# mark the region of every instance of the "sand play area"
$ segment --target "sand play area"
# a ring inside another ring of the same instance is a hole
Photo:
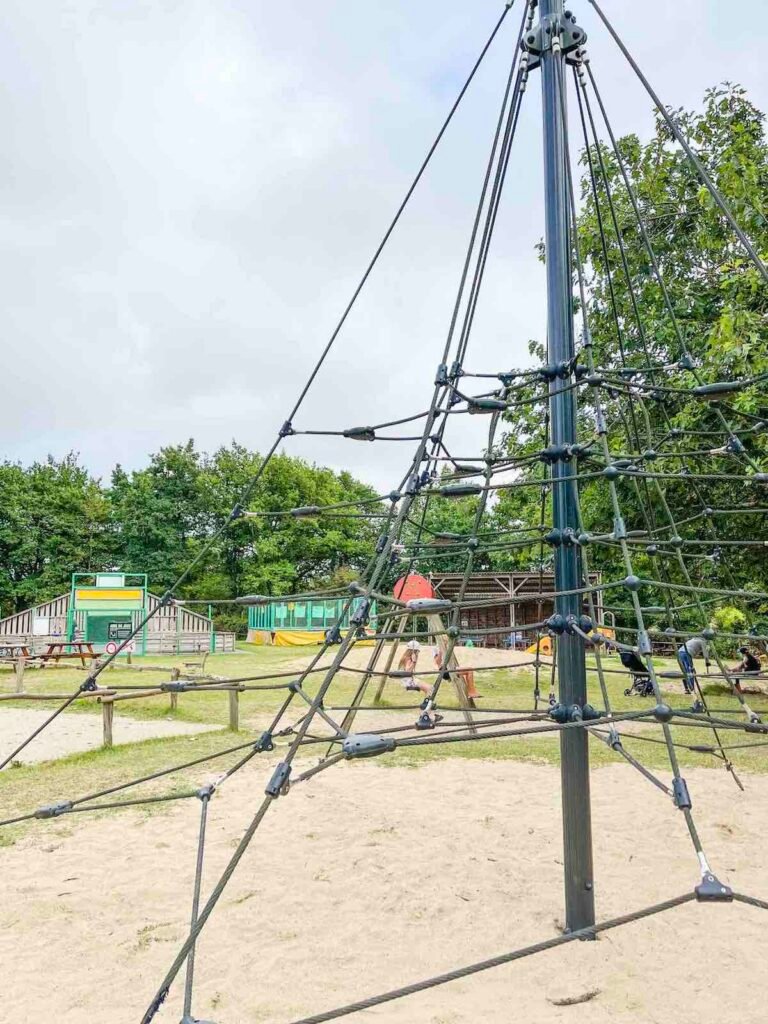
[[[563,923],[558,768],[519,762],[446,759],[411,768],[371,763],[342,764],[297,787],[273,806],[203,933],[198,950],[194,1016],[222,1024],[280,1024],[555,935]],[[37,823],[15,845],[0,849],[0,956],[4,969],[2,1020],[19,1024],[137,1024],[187,931],[198,824],[198,802],[188,801],[149,815],[135,810]],[[757,1024],[765,1021],[767,913],[741,905],[691,905],[606,934],[596,942],[573,944],[347,1018],[389,1024],[560,1024],[651,1024]],[[598,916],[605,919],[692,890],[698,867],[680,814],[665,797],[627,767],[602,768],[592,773]],[[765,898],[768,893],[764,855],[768,810],[768,777],[746,776],[747,791],[741,794],[724,771],[700,769],[687,773],[704,845],[715,869],[735,889]],[[235,775],[212,801],[204,893],[211,888],[254,812],[277,756],[273,754]],[[179,1024],[182,986],[177,983],[156,1019],[160,1024]]]
[[[45,729],[18,756],[17,760],[24,764],[37,763],[100,748],[103,740],[101,715],[71,713],[65,715],[65,720]],[[164,721],[143,721],[131,719],[125,715],[115,715],[113,731],[115,744],[138,742],[142,740],[200,733],[216,727],[172,720]],[[50,716],[51,710],[5,708],[0,709],[0,730],[4,749],[11,750],[22,742]]]
[[[530,670],[535,656],[521,651],[514,651],[495,648],[488,648],[455,646],[454,654],[460,667],[478,669],[505,667],[518,667]],[[367,669],[374,648],[360,645],[352,648],[344,659],[344,667],[355,669]],[[428,644],[422,643],[416,670],[429,672],[433,668],[432,647]],[[286,667],[302,669],[317,655],[318,650],[311,648],[312,654],[301,657],[286,663]],[[318,665],[330,665],[337,652],[332,648],[321,655]],[[392,646],[385,644],[376,667],[383,669]],[[552,660],[541,653],[540,662],[550,664]],[[401,644],[397,651],[396,658],[403,652],[404,648]],[[390,687],[396,687],[397,683],[390,682]],[[397,660],[392,667],[397,669]]]

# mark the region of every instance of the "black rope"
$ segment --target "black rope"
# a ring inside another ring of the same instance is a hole
[[[602,922],[590,927],[559,935],[522,948],[423,980],[322,1013],[294,1020],[291,1024],[323,1024],[343,1016],[355,1013],[457,980],[577,941],[595,938],[598,934],[680,906],[695,900],[695,894],[688,893],[628,914]]]

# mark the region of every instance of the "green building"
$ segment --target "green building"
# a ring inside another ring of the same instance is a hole
[[[338,623],[342,629],[348,628],[350,619],[363,601],[360,597],[353,599],[349,608],[345,609],[349,598],[327,599],[310,599],[299,601],[287,601],[278,597],[266,605],[250,606],[248,620],[248,641],[254,643],[269,643],[279,646],[300,646],[317,644],[321,642],[327,629]],[[376,603],[372,602],[370,614],[371,626],[375,629]]]

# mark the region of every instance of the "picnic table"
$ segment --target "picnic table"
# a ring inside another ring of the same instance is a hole
[[[30,658],[30,650],[27,644],[4,644],[0,643],[0,658],[5,659],[11,659],[15,660],[20,657]]]
[[[46,651],[38,656],[41,662],[53,661],[57,664],[60,659],[79,658],[83,667],[86,667],[86,658],[94,660],[99,656],[93,651],[93,642],[79,641],[69,641],[49,643]],[[73,648],[69,651],[64,649]]]

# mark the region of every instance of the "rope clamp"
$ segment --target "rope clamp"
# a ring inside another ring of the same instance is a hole
[[[587,38],[587,34],[576,22],[575,16],[569,11],[565,11],[562,17],[555,15],[549,15],[541,18],[538,25],[526,32],[520,47],[532,56],[527,67],[532,70],[540,65],[542,55],[548,51],[557,52],[567,55],[579,50]],[[577,64],[578,54],[568,62]]]

